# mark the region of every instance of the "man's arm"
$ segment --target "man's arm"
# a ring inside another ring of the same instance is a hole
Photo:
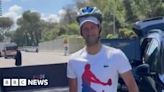
[[[69,80],[69,92],[77,92],[77,79],[68,78]]]
[[[131,92],[139,92],[139,90],[134,78],[131,71],[128,71],[122,74],[121,75],[121,76],[125,83],[128,88],[128,91]]]

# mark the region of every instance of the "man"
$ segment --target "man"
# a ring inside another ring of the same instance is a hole
[[[99,10],[95,7],[85,7],[81,9],[80,8],[79,16],[78,14],[77,20],[80,25],[80,30],[81,36],[85,39],[86,45],[84,48],[73,54],[69,60],[67,68],[67,76],[69,79],[69,92],[117,92],[118,79],[119,75],[120,75],[126,84],[128,88],[129,92],[139,92],[135,81],[131,72],[131,67],[129,63],[127,58],[121,50],[106,46],[101,44],[100,41],[101,24],[102,20],[102,16]]]
[[[64,39],[64,56],[67,56],[68,52],[68,38],[66,36]]]

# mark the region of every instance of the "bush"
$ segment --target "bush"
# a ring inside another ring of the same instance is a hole
[[[116,35],[112,34],[108,34],[106,37],[106,39],[114,39],[118,38],[118,35],[114,34]]]
[[[125,28],[123,28],[119,30],[120,38],[131,39],[132,38],[136,38],[137,36],[131,29]]]

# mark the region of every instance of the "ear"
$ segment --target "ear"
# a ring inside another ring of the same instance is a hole
[[[83,36],[82,33],[82,28],[80,28],[80,35]]]
[[[98,24],[99,29],[99,31],[100,29],[99,34],[101,34],[102,27],[101,24]]]

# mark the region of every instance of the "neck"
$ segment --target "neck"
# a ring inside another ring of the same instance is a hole
[[[99,42],[96,44],[91,46],[87,46],[86,49],[88,53],[93,55],[98,53],[100,51],[101,47],[101,43]]]

